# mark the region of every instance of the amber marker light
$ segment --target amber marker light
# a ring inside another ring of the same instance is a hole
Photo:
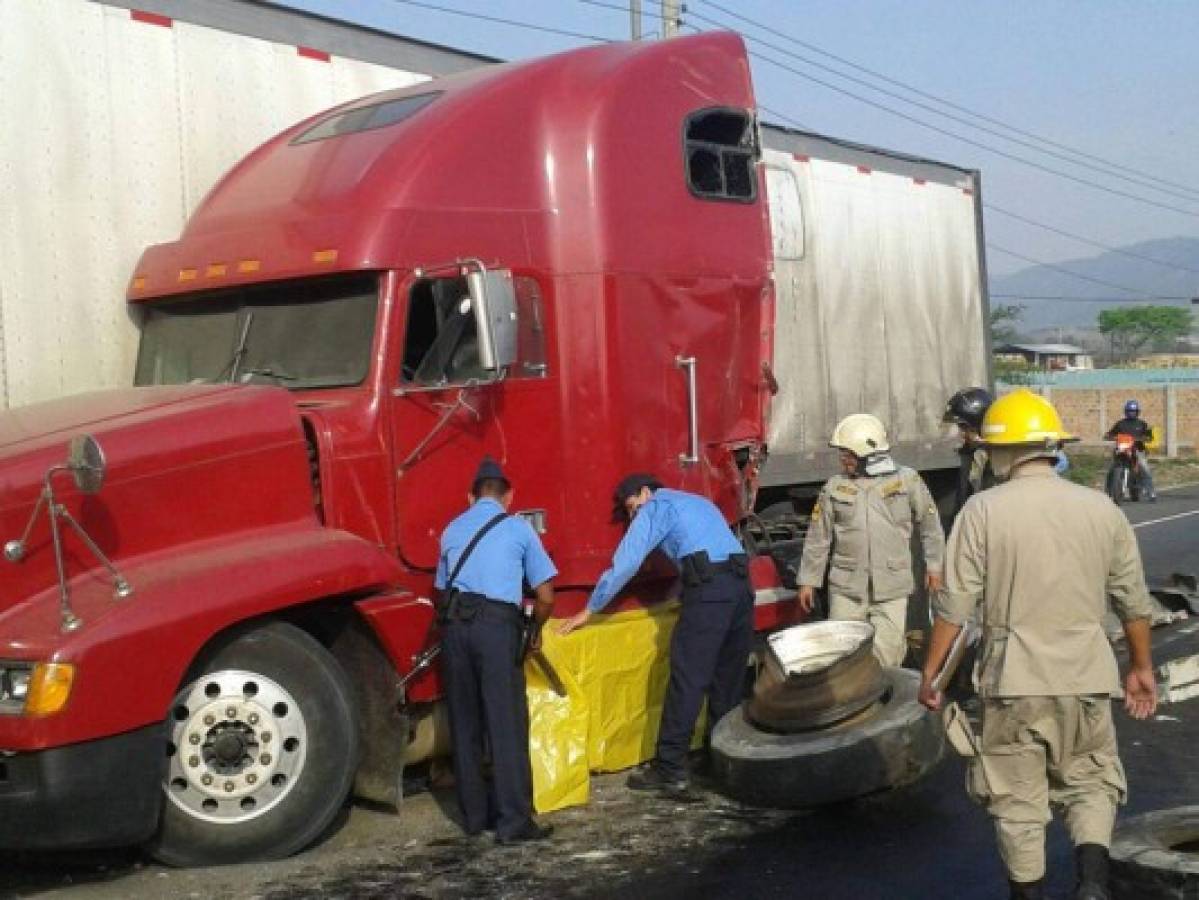
[[[207,278],[220,277],[226,275],[227,267],[224,263],[215,263],[207,265],[205,273]]]
[[[183,282],[192,281],[196,279],[198,275],[198,269],[193,268],[180,269],[178,275],[178,281]]]
[[[312,261],[316,263],[331,263],[336,261],[338,256],[338,252],[335,248],[322,250],[314,251],[312,255]]]
[[[73,686],[75,668],[72,664],[56,663],[40,663],[35,666],[29,685],[23,713],[29,716],[47,716],[61,711],[67,703]]]
[[[244,274],[257,272],[260,268],[260,261],[256,259],[243,259],[238,262],[237,267],[238,273]]]
[[[132,288],[135,290],[141,290],[146,287],[147,281],[146,277],[142,275],[136,275],[132,282]]]

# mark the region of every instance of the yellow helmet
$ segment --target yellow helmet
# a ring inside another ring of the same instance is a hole
[[[1046,399],[1023,387],[1000,397],[989,407],[982,421],[981,438],[986,445],[995,447],[1021,445],[1048,445],[1077,440],[1075,436],[1066,432],[1059,415],[1053,405]]]

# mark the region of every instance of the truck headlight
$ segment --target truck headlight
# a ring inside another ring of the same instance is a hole
[[[56,663],[0,663],[0,713],[39,716],[49,715],[60,711],[66,704],[72,689],[75,670],[73,665]]]
[[[27,697],[29,684],[32,674],[32,669],[13,669],[6,672],[5,683],[6,694],[23,705]]]

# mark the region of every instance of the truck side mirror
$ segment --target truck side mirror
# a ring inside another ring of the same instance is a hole
[[[514,285],[511,270],[475,270],[466,276],[476,322],[479,347],[479,357],[483,369],[498,373],[516,361],[518,320]]]
[[[106,472],[106,461],[100,443],[91,435],[77,435],[70,441],[67,466],[73,477],[79,491],[86,494],[94,494],[100,491]]]

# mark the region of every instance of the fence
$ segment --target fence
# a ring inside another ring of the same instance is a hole
[[[1098,444],[1111,426],[1122,417],[1125,401],[1136,398],[1141,407],[1141,417],[1156,429],[1158,451],[1172,457],[1195,452],[1199,444],[1199,369],[1127,370],[1107,369],[1082,372],[1055,373],[1035,376],[1027,386],[1051,400],[1061,416],[1066,429],[1080,437],[1083,444]],[[1016,386],[999,384],[1000,394],[1012,390]]]

